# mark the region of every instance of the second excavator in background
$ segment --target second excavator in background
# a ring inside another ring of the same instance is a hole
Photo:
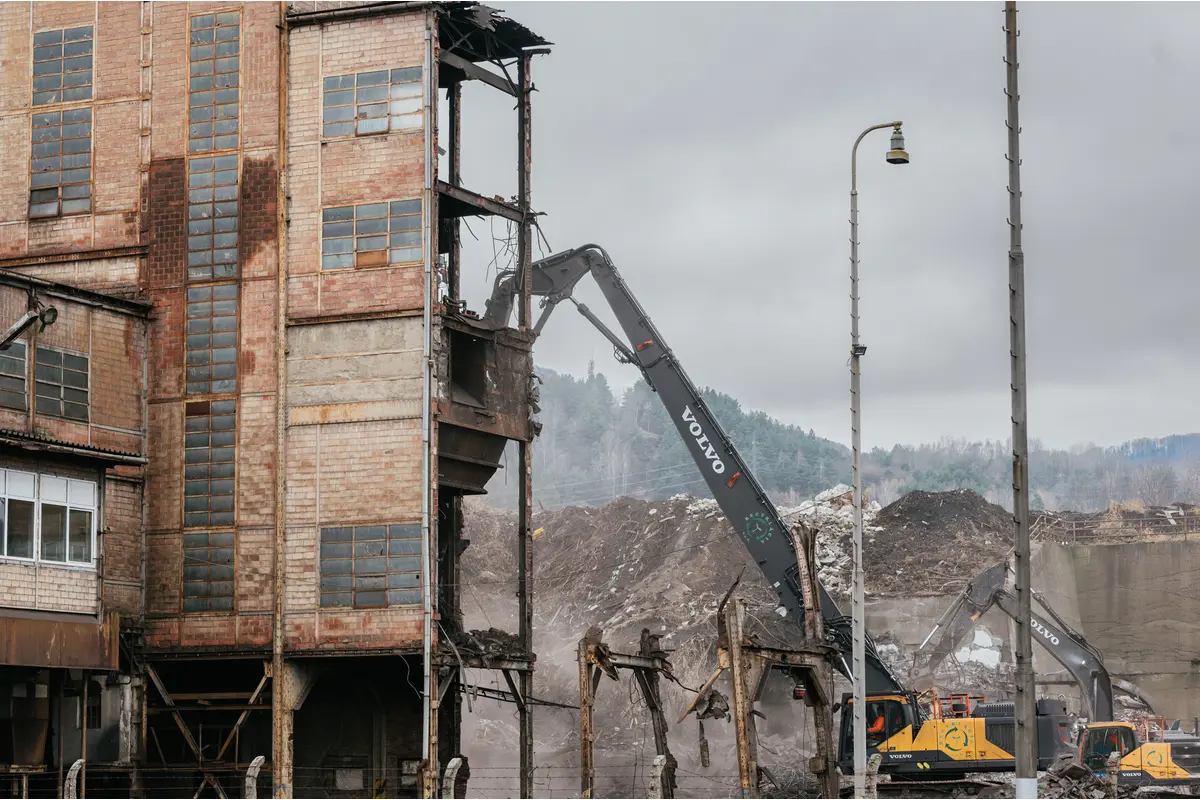
[[[1042,592],[1031,592],[1040,610],[1033,610],[1030,621],[1036,642],[1070,673],[1079,688],[1086,722],[1076,741],[1076,756],[1081,764],[1100,776],[1106,775],[1110,753],[1118,752],[1118,782],[1127,785],[1180,785],[1200,782],[1200,737],[1168,727],[1149,696],[1134,683],[1110,676],[1100,652],[1056,611]],[[932,690],[934,670],[958,647],[985,613],[995,606],[1015,621],[1018,607],[1013,587],[1015,572],[1011,557],[990,567],[971,580],[943,614],[917,650],[910,679],[916,691]],[[1114,720],[1114,688],[1134,698],[1149,712],[1136,722]]]

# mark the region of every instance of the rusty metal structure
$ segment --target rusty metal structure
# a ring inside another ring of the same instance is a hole
[[[807,770],[820,780],[822,797],[837,797],[839,792],[839,777],[835,767],[836,752],[833,747],[833,676],[830,659],[833,650],[819,639],[807,639],[788,648],[764,646],[748,635],[745,629],[746,610],[744,600],[736,598],[728,605],[728,594],[718,611],[718,666],[686,708],[679,721],[696,711],[701,702],[706,702],[722,674],[728,671],[732,687],[731,711],[735,727],[740,789],[742,797],[758,797],[763,771],[759,764],[754,704],[758,701],[772,672],[782,672],[794,681],[806,704],[812,708],[816,753],[809,761]]]
[[[602,631],[594,625],[578,644],[579,687],[580,797],[586,800],[595,797],[595,765],[593,715],[597,692],[604,675],[617,682],[621,668],[632,672],[651,718],[657,765],[649,796],[673,798],[676,789],[675,772],[677,763],[668,746],[667,737],[668,728],[661,698],[659,680],[661,675],[672,679],[671,666],[661,645],[660,637],[643,628],[637,655],[613,652],[602,640]]]

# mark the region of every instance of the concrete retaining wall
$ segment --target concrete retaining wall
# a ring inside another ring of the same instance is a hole
[[[1200,714],[1200,541],[1157,541],[1115,545],[1061,546],[1043,542],[1036,547],[1032,562],[1034,588],[1042,593],[1057,612],[1103,653],[1111,675],[1131,680],[1148,693],[1163,716],[1189,719]],[[953,598],[942,596],[918,598],[881,598],[867,602],[867,626],[874,636],[893,635],[903,650],[916,649]],[[1045,650],[1035,644],[1034,665],[1039,680],[1052,682],[1039,687],[1043,696],[1065,695],[1072,706],[1078,708],[1078,691],[1067,683],[1069,676]],[[997,609],[982,617],[979,627],[1002,640],[1001,660],[1011,664],[1012,625]]]

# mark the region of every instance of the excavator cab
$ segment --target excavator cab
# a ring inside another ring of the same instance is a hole
[[[1111,753],[1117,752],[1123,757],[1137,749],[1139,745],[1133,726],[1127,723],[1107,723],[1091,725],[1085,730],[1080,740],[1079,763],[1096,773],[1101,774],[1106,771],[1108,759]]]
[[[866,731],[867,754],[882,750],[888,750],[887,742],[906,728],[920,726],[911,698],[899,695],[868,696],[866,703]],[[841,705],[841,719],[839,741],[839,762],[852,762],[853,746],[853,697],[847,693]]]

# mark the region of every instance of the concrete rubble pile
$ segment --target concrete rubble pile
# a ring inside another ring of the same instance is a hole
[[[534,645],[538,660],[534,691],[539,698],[574,704],[578,697],[577,641],[595,624],[613,651],[635,653],[643,627],[661,636],[677,677],[685,686],[699,687],[715,668],[716,607],[740,571],[743,577],[736,593],[748,603],[747,632],[765,644],[779,646],[796,631],[775,614],[777,600],[743,543],[714,500],[681,495],[657,502],[622,497],[601,507],[575,507],[537,511],[534,516]],[[883,508],[869,497],[864,504],[864,536],[868,549],[886,549],[892,536],[905,560],[898,575],[893,564],[867,561],[868,588],[901,593],[925,587],[929,592],[946,590],[942,579],[929,583],[923,569],[960,570],[965,578],[998,559],[982,541],[993,542],[991,506],[974,494],[947,503],[942,495],[928,495],[921,502]],[[467,630],[494,633],[464,644],[501,656],[506,631],[518,629],[513,582],[500,576],[515,575],[515,515],[474,501],[465,505],[465,537],[471,541],[462,558],[463,608]],[[846,612],[852,580],[851,543],[854,520],[851,489],[843,483],[798,506],[778,509],[785,522],[800,521],[816,530],[819,579]],[[595,711],[598,763],[606,758],[648,757],[643,716],[623,683],[604,682]],[[801,763],[812,754],[811,742],[797,740],[792,732],[812,727],[789,696],[763,708],[770,722],[760,726],[761,741],[778,754],[762,759],[765,766]],[[675,725],[671,719],[671,747],[681,766],[698,774],[736,774],[731,726],[710,721],[705,732],[712,744],[712,767],[704,768],[696,759],[696,722]],[[568,714],[559,728],[544,717],[538,728],[539,750],[558,766],[576,765],[577,737]],[[948,659],[943,668],[957,670],[944,684],[975,688],[996,683],[995,666],[985,648],[963,659]],[[879,638],[881,656],[905,675],[912,656],[885,635]],[[671,718],[691,696],[677,685],[667,681],[662,688]],[[474,737],[470,720],[464,720],[465,744],[495,749],[497,742],[481,729]],[[958,525],[948,535],[936,535],[941,523]],[[480,703],[478,709],[492,713],[493,703]],[[976,512],[984,515],[983,523],[970,519]]]
[[[1133,790],[1122,787],[1110,787],[1088,769],[1075,762],[1069,757],[1064,757],[1052,764],[1047,771],[1039,774],[1038,781],[1038,796],[1042,798],[1092,798],[1096,800],[1107,797],[1133,797]]]

